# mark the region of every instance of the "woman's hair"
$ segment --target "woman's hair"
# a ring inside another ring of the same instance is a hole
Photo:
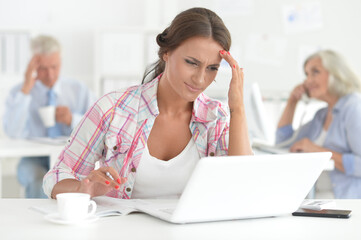
[[[144,83],[146,78],[151,76],[151,80],[163,72],[165,68],[165,63],[163,59],[164,54],[177,48],[181,43],[190,38],[198,36],[203,37],[212,38],[217,42],[227,51],[229,51],[231,44],[231,37],[229,32],[222,20],[217,14],[212,11],[205,8],[191,8],[180,13],[175,17],[170,26],[166,28],[163,32],[157,35],[156,40],[159,47],[158,55],[160,59],[148,67],[144,74],[142,84]]]
[[[305,67],[309,60],[316,58],[320,58],[324,67],[329,73],[329,79],[328,86],[330,93],[340,97],[344,96],[353,92],[361,92],[361,83],[358,77],[350,67],[343,57],[337,53],[331,50],[322,50],[313,54],[306,59],[304,66]]]
[[[43,35],[39,35],[31,41],[31,49],[34,55],[35,54],[42,54],[46,55],[61,51],[61,47],[58,41],[54,38],[50,36]]]

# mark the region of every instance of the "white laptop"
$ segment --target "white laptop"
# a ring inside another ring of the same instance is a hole
[[[156,217],[174,223],[184,223],[229,220],[275,216],[290,214],[298,209],[331,157],[331,152],[321,153],[297,153],[247,156],[213,157],[202,158],[198,163],[179,200],[140,200],[137,205],[137,209]]]

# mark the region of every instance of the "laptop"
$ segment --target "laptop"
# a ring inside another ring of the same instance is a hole
[[[297,153],[244,156],[207,157],[199,160],[179,200],[166,200],[162,199],[154,200],[139,200],[136,207],[143,212],[166,221],[174,223],[188,223],[243,219],[277,216],[289,214],[297,210],[330,159],[332,154],[328,152],[320,153]]]

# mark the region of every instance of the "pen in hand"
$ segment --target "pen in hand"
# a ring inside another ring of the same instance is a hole
[[[108,172],[106,172],[106,176],[110,178],[110,179],[114,181],[114,179],[110,173]],[[120,187],[117,185],[114,187],[118,190]],[[118,181],[117,181],[118,183],[120,182]]]
[[[114,179],[110,173],[108,172],[106,172],[106,176],[108,176],[111,180],[115,180]]]

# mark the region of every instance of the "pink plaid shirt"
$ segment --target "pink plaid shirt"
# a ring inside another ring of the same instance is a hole
[[[134,184],[138,165],[154,122],[159,113],[157,102],[157,90],[160,76],[150,82],[143,85],[131,87],[123,91],[115,91],[105,95],[101,98],[89,109],[71,135],[55,166],[44,176],[43,188],[46,194],[50,196],[53,188],[56,183],[64,179],[73,179],[82,180],[94,169],[95,163],[99,162],[100,166],[111,166],[122,176],[129,180],[118,190],[111,191],[107,195],[113,197],[127,199],[131,198],[132,191]],[[202,93],[194,102],[192,116],[190,124],[190,130],[199,152],[200,157],[228,155],[229,119],[229,115],[226,106],[220,102],[209,98]]]

